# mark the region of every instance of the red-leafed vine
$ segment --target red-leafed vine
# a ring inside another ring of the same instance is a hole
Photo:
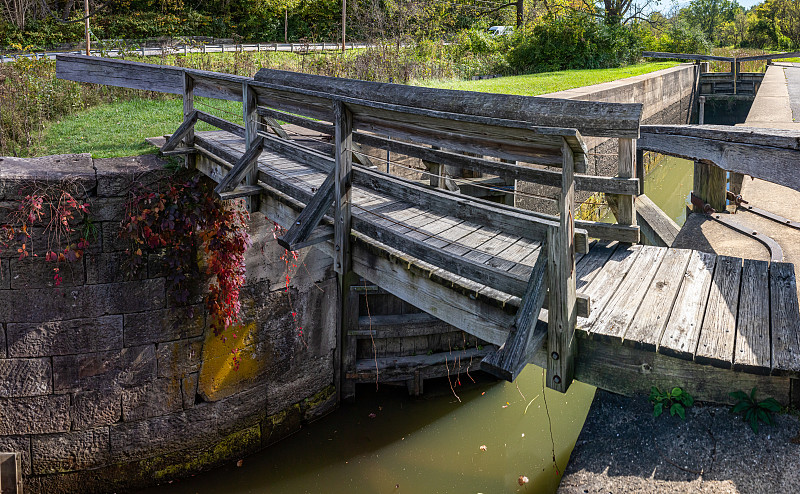
[[[134,185],[119,235],[130,244],[127,250],[129,271],[133,276],[146,267],[150,254],[160,254],[165,271],[170,296],[177,305],[187,305],[190,301],[191,287],[198,283],[202,274],[209,276],[211,281],[205,301],[211,327],[217,336],[238,321],[240,308],[239,292],[245,281],[245,253],[251,242],[247,229],[249,217],[241,201],[230,201],[226,203],[216,200],[207,180],[180,174],[173,177],[162,190],[151,191]],[[199,252],[204,252],[207,261],[204,273],[199,272],[198,257]]]
[[[54,262],[53,275],[54,286],[59,286],[63,280],[59,266],[63,262],[75,262],[81,259],[91,239],[96,237],[97,231],[91,220],[86,192],[78,180],[64,180],[57,182],[35,182],[18,190],[21,197],[4,215],[6,219],[0,223],[0,252],[12,248],[20,260],[28,258],[44,258],[45,262]]]

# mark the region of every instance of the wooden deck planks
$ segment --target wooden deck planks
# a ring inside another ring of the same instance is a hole
[[[798,305],[794,267],[791,263],[772,263],[770,267],[770,296],[772,316],[771,326],[772,332],[772,346],[773,366],[772,373],[780,375],[800,372],[800,312]]]
[[[684,249],[668,249],[653,279],[631,324],[624,335],[623,344],[635,348],[646,350],[655,351],[665,328],[687,268],[692,251]]]
[[[665,248],[650,246],[642,246],[635,262],[607,304],[605,310],[599,315],[597,320],[591,329],[592,338],[610,342],[621,342],[627,328],[631,323],[644,297],[651,282],[657,271],[666,252]]]
[[[736,332],[735,350],[733,368],[753,373],[769,374],[771,367],[771,360],[769,278],[769,262],[745,259],[742,273],[739,311]]]
[[[590,316],[586,318],[579,318],[577,324],[583,331],[590,331],[619,285],[633,265],[638,256],[642,246],[638,245],[626,246],[620,245],[608,259],[590,283],[581,288],[579,281],[577,290],[590,298],[592,307]],[[585,262],[588,255],[584,258]]]
[[[695,360],[699,363],[709,364],[723,368],[731,368],[733,359],[742,269],[742,259],[726,256],[718,256],[715,270],[695,356]]]
[[[698,340],[716,260],[717,255],[692,251],[688,265],[676,300],[657,350],[660,353],[689,360],[693,359]]]

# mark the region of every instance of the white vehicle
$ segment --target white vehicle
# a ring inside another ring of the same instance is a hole
[[[514,31],[514,27],[510,26],[493,26],[488,29],[489,34],[493,36],[507,35],[511,35]]]

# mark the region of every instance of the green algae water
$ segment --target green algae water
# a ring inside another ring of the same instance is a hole
[[[339,493],[482,493],[521,492],[533,494],[556,492],[560,478],[552,459],[555,449],[557,469],[563,472],[593,399],[595,388],[575,381],[565,395],[551,390],[546,391],[547,411],[542,388],[542,369],[529,364],[515,383],[489,382],[476,375],[474,384],[465,373],[459,376],[463,385],[452,390],[447,380],[426,381],[425,396],[411,399],[404,389],[381,385],[376,393],[374,386],[358,387],[355,404],[343,404],[339,410],[304,428],[294,435],[264,451],[244,459],[241,467],[231,465],[184,480],[143,491],[149,494]],[[519,476],[526,476],[530,482],[520,486]]]
[[[683,225],[686,219],[686,207],[689,203],[689,195],[692,189],[693,179],[693,162],[688,160],[666,156],[661,159],[658,165],[651,169],[645,178],[645,194],[671,218],[679,225]]]

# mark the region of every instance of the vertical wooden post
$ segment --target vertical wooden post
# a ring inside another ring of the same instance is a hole
[[[572,151],[565,140],[562,145],[563,162],[562,173],[562,184],[559,202],[559,211],[560,219],[558,228],[552,227],[547,230],[547,248],[548,258],[547,265],[549,296],[548,327],[547,385],[551,388],[565,393],[573,380],[574,362],[576,343],[574,335],[577,320],[576,301],[576,281],[574,231],[575,190],[574,183],[574,159]]]
[[[194,104],[193,106],[194,97],[193,93],[194,89],[194,80],[184,69],[183,76],[183,111],[184,121],[188,120],[189,116],[194,110]],[[195,133],[193,126],[187,133],[184,139],[184,145],[188,148],[194,147]],[[185,166],[189,169],[195,169],[195,160],[196,158],[194,154],[187,154],[185,157]]]
[[[358,326],[359,306],[359,294],[350,288],[355,280],[355,276],[351,276],[351,283],[347,283],[346,289],[343,293],[343,317],[342,334],[339,340],[341,343],[341,370],[339,374],[340,385],[336,389],[341,389],[340,398],[341,401],[352,401],[355,397],[355,380],[347,378],[348,373],[356,371],[357,349],[357,337],[349,334],[351,330],[356,330]]]
[[[644,158],[644,150],[636,148],[636,172],[635,174],[639,181],[639,194],[645,194],[645,178],[646,174]]]
[[[0,492],[4,494],[23,494],[23,480],[21,464],[22,462],[21,453],[0,453]]]
[[[347,358],[342,358],[349,326],[358,313],[354,314],[350,296],[351,287],[357,278],[352,270],[351,244],[350,240],[351,224],[352,164],[352,115],[347,107],[340,101],[334,101],[334,116],[335,134],[334,139],[335,151],[334,232],[334,268],[338,275],[339,303],[337,313],[337,344],[335,368],[340,375],[339,398],[346,397],[350,391],[341,387],[341,378]]]
[[[734,91],[734,95],[738,94],[737,93],[737,86],[739,75],[740,67],[740,63],[739,61],[734,59],[735,60],[732,64],[733,85]]]
[[[635,166],[636,140],[628,138],[619,138],[618,166],[618,177],[623,178],[631,178],[635,176]],[[636,225],[636,219],[634,201],[634,196],[630,195],[618,195],[609,201],[612,206],[612,212],[615,214],[618,224],[625,225]]]
[[[711,163],[699,162],[695,161],[694,166],[693,193],[705,203],[710,204],[712,208],[718,211],[724,211],[726,208],[726,171]],[[694,206],[694,212],[702,212],[701,208]]]
[[[242,86],[243,112],[243,116],[245,131],[245,139],[246,151],[250,151],[258,137],[257,95],[252,87],[245,81]],[[257,185],[258,168],[257,161],[245,178],[245,184],[250,185]],[[247,203],[248,211],[253,212],[259,209],[259,195],[254,195],[247,198]]]

